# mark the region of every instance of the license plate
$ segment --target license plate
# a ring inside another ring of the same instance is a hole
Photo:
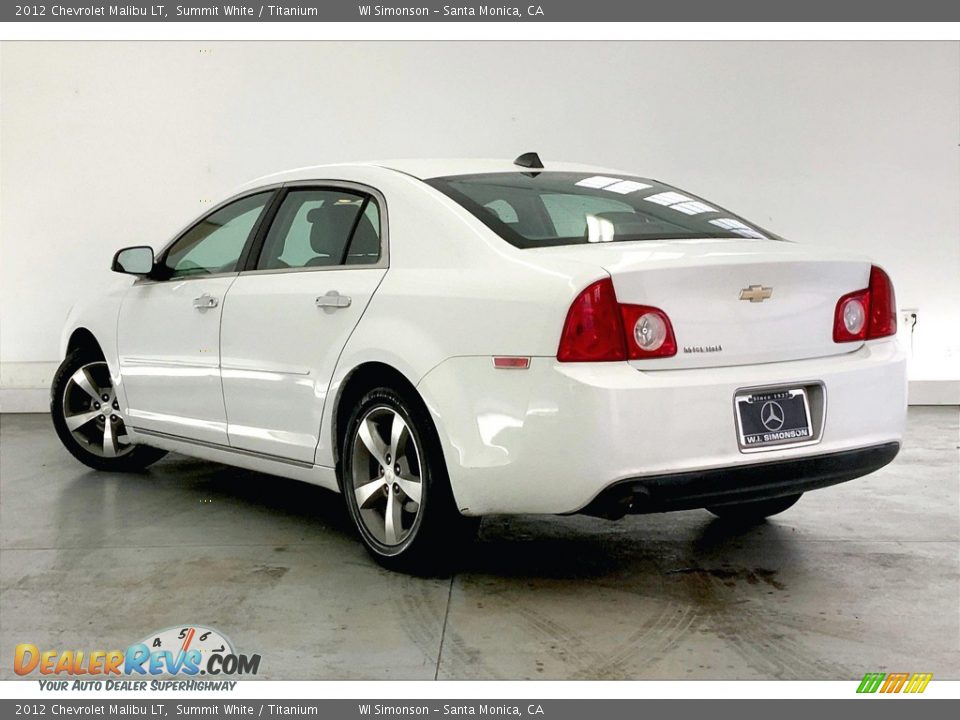
[[[781,390],[739,394],[735,398],[738,437],[741,450],[748,451],[808,442],[813,439],[809,407],[806,390],[801,387]]]

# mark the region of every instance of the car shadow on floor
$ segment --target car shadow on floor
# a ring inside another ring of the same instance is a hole
[[[615,521],[583,516],[500,516],[484,518],[477,542],[465,549],[453,572],[512,578],[583,579],[692,572],[718,565],[720,574],[747,548],[762,546],[766,557],[789,558],[791,549],[790,533],[775,522],[744,525],[716,519],[701,510],[682,513],[634,516]],[[299,481],[173,455],[143,473],[120,475],[89,471],[77,477],[65,490],[58,505],[57,527],[71,527],[83,537],[73,537],[73,543],[95,548],[115,531],[110,519],[89,517],[78,527],[76,512],[83,507],[100,507],[109,502],[125,511],[128,523],[149,529],[152,522],[159,528],[175,510],[195,514],[209,524],[210,543],[276,544],[276,534],[295,536],[300,544],[359,542],[339,494]],[[217,512],[224,513],[219,527],[208,519]],[[201,515],[204,502],[213,510]]]
[[[462,567],[466,571],[488,575],[543,578],[559,580],[617,578],[639,574],[669,575],[676,573],[713,572],[721,575],[745,563],[745,548],[763,546],[762,556],[770,558],[770,564],[779,564],[791,556],[792,544],[788,531],[773,522],[740,524],[713,518],[704,512],[691,511],[682,515],[645,515],[614,521],[584,517],[555,517],[525,516],[485,519],[478,542],[470,550]],[[760,567],[760,575],[768,571]]]

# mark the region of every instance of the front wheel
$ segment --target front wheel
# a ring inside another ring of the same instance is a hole
[[[801,497],[802,493],[790,495],[763,500],[708,507],[709,511],[718,517],[739,522],[757,522],[767,517],[778,514],[792,507]]]
[[[93,358],[73,351],[61,364],[54,378],[51,393],[51,411],[54,427],[63,445],[76,459],[97,470],[123,472],[141,470],[165,455],[165,451],[132,443],[126,429],[125,418],[113,387],[108,366],[102,358]]]
[[[456,507],[437,435],[423,404],[406,398],[392,388],[383,387],[367,392],[348,420],[342,454],[341,486],[349,513],[367,549],[380,564],[391,569],[426,574],[449,571],[459,551],[476,533],[480,519],[464,517]]]

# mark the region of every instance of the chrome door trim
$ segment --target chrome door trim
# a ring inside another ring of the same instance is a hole
[[[348,270],[362,270],[364,269],[379,270],[388,269],[379,263],[375,264],[360,264],[329,266],[317,266],[294,268],[278,268],[243,271],[240,274],[245,277],[252,276],[309,272],[332,272]]]
[[[227,446],[222,444],[199,440],[169,433],[130,426],[134,432],[141,435],[150,436],[196,445],[213,449],[291,465],[307,469],[312,469],[316,467],[313,463],[300,461],[280,456]]]
[[[182,282],[223,278],[230,277],[235,277],[239,275],[239,271],[231,271],[229,272],[224,272],[175,277],[164,280],[155,279],[147,277],[138,277],[131,287],[150,285],[163,285],[167,286]]]
[[[160,367],[183,368],[216,369],[220,367],[218,362],[212,362],[207,364],[173,359],[155,358],[132,356],[127,357],[120,357],[119,364],[121,370],[125,367]]]
[[[311,376],[311,370],[291,369],[268,369],[232,364],[220,364],[221,371],[244,373],[254,373],[305,377]]]

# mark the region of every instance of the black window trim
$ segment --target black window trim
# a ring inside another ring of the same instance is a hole
[[[485,210],[483,206],[451,186],[451,181],[466,177],[499,174],[512,174],[507,171],[500,173],[467,173],[426,178],[423,182],[455,202],[472,215],[496,235],[513,247],[522,250],[533,250],[549,247],[586,245],[578,240],[571,242],[557,242],[540,246],[537,241],[526,237],[517,232]],[[746,219],[716,203],[706,200],[698,195],[653,178],[645,178],[630,175],[630,179],[648,180],[671,190],[688,196],[693,199],[716,207],[716,212],[728,214],[743,221],[765,235],[766,239],[781,242],[790,241],[756,223]],[[694,233],[684,232],[680,233],[666,233],[636,241],[626,240],[620,242],[634,242],[667,241],[677,239],[709,239],[717,236],[704,236]],[[728,239],[738,239],[732,234]],[[518,172],[515,174],[524,175],[528,173]]]
[[[155,256],[155,270],[163,266],[170,251],[188,232],[215,213],[234,203],[259,194],[272,193],[265,204],[257,221],[246,240],[234,270],[215,273],[207,273],[179,276],[165,276],[153,274],[139,278],[134,285],[179,281],[186,281],[234,276],[241,272],[246,263],[255,239],[263,226],[277,198],[278,192],[282,188],[282,184],[273,184],[243,191],[224,200],[190,222],[178,231],[171,240],[164,244]]]
[[[243,275],[253,275],[304,272],[314,272],[377,269],[385,269],[389,267],[389,248],[387,203],[384,196],[379,190],[365,184],[341,180],[300,180],[284,183],[269,207],[254,235],[250,250],[240,271]],[[257,265],[264,248],[265,240],[283,201],[290,192],[298,190],[346,190],[362,196],[364,200],[363,206],[354,223],[344,251],[348,252],[361,216],[370,200],[376,204],[379,216],[380,256],[376,263],[346,264],[344,257],[338,265],[294,267],[290,268],[268,268],[258,269]]]

